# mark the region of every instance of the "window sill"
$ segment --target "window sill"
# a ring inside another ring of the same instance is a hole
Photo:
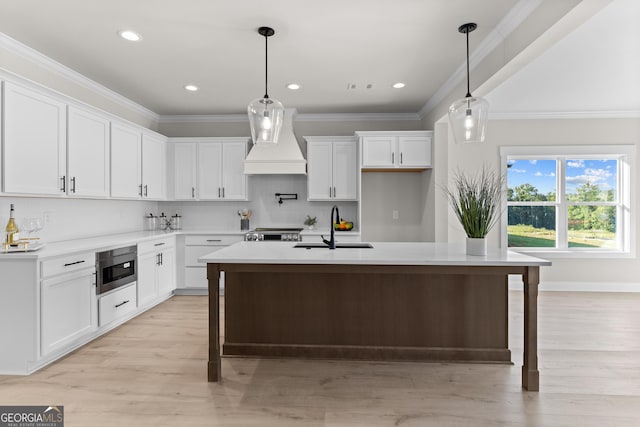
[[[561,250],[557,250],[551,251],[542,249],[538,250],[528,248],[528,249],[509,248],[509,250],[531,256],[552,259],[631,259],[635,258],[635,254],[631,252],[619,251],[583,251]]]

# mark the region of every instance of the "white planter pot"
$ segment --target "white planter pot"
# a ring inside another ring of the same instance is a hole
[[[480,256],[485,256],[487,251],[487,247],[486,238],[470,238],[468,237],[466,241],[466,251],[467,255]]]

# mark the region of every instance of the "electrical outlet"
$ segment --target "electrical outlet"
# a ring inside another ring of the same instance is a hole
[[[398,220],[399,218],[399,211],[397,210],[393,210],[392,213],[392,217],[394,220]]]
[[[42,215],[44,224],[43,225],[49,224],[51,220],[51,212],[47,211],[45,213],[44,211]]]

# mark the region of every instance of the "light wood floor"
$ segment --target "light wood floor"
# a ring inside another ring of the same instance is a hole
[[[349,362],[343,361],[280,360],[224,358],[223,363],[224,382],[219,384],[206,382],[207,334],[207,297],[181,296],[173,298],[59,361],[28,377],[0,376],[0,405],[64,405],[66,426],[433,426],[640,426],[640,294],[565,293],[549,292],[540,294],[539,328],[540,393],[522,391],[520,380],[522,341],[522,296],[511,292],[510,337],[514,365]]]

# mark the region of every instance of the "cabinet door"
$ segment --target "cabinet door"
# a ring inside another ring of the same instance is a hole
[[[197,143],[176,143],[174,146],[174,198],[177,200],[192,200],[196,199],[197,159]]]
[[[402,136],[398,138],[399,154],[400,158],[398,160],[399,167],[405,167],[409,168],[414,167],[431,167],[431,138],[422,136]]]
[[[3,158],[4,192],[49,195],[63,195],[65,191],[66,163],[66,105],[51,97],[10,83],[4,82],[4,154]]]
[[[43,355],[60,348],[93,331],[97,328],[97,303],[94,282],[94,271],[90,268],[74,273],[51,279],[42,280],[41,299],[41,351]]]
[[[171,293],[176,288],[175,265],[175,248],[169,248],[163,250],[160,254],[160,264],[157,269],[158,295],[161,296],[165,296]]]
[[[151,136],[143,135],[142,142],[142,174],[143,198],[153,199],[157,200],[166,198],[165,172],[166,150],[166,145],[164,141],[155,138]]]
[[[338,141],[333,143],[333,195],[334,199],[349,200],[357,200],[357,179],[358,171],[357,167],[356,144],[353,142],[340,142]]]
[[[222,178],[223,198],[226,200],[247,200],[247,180],[244,171],[244,162],[247,152],[247,143],[241,142],[222,143]]]
[[[138,307],[142,307],[150,303],[156,299],[158,295],[158,291],[156,279],[156,271],[159,265],[159,256],[157,251],[138,256],[137,299]]]
[[[73,107],[68,108],[68,127],[67,131],[68,141],[67,145],[68,159],[68,173],[69,181],[67,191],[68,195],[103,197],[109,196],[109,121],[105,118],[96,114]]]
[[[362,163],[362,167],[395,167],[397,160],[395,157],[396,137],[392,136],[377,136],[373,137],[363,137],[362,142],[362,152],[363,158]]]
[[[198,168],[198,187],[200,200],[220,200],[222,197],[222,175],[221,171],[222,159],[222,144],[218,143],[199,143]]]
[[[139,199],[142,194],[141,174],[142,158],[141,144],[142,136],[141,130],[133,127],[118,123],[111,123],[111,197],[130,199]]]
[[[307,163],[308,173],[307,177],[308,189],[308,200],[328,200],[332,198],[333,192],[332,165],[332,151],[333,143],[329,141],[308,141],[307,146]]]

